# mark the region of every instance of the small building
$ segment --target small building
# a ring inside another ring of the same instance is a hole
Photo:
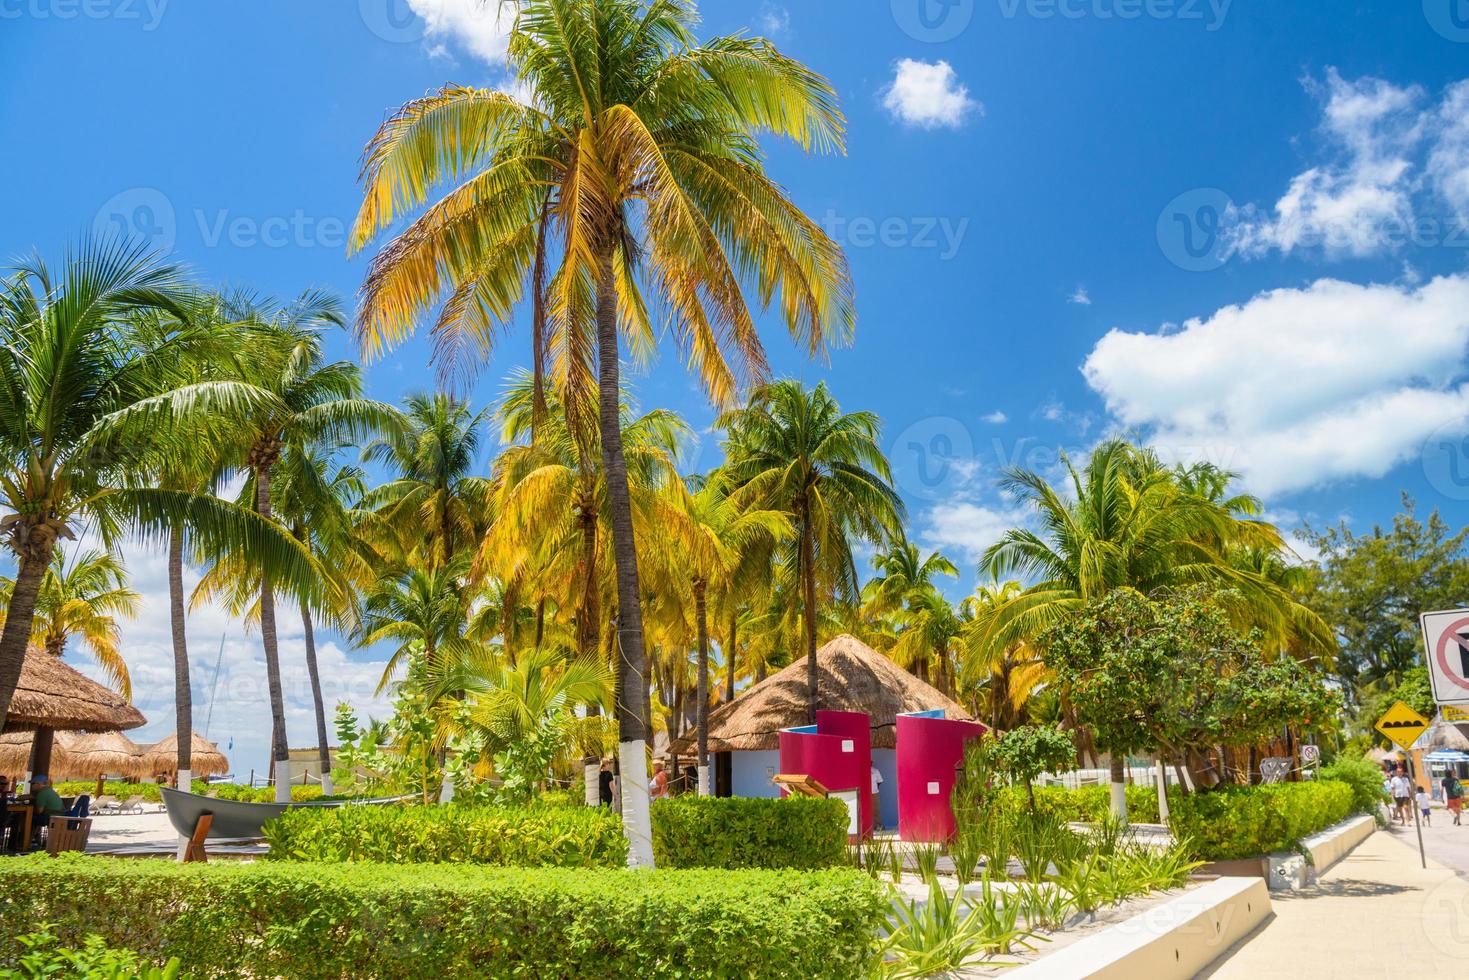
[[[948,720],[973,721],[961,705],[851,635],[833,638],[817,651],[819,708],[825,711],[863,713],[870,717],[872,764],[883,777],[878,801],[883,827],[899,826],[896,747],[898,715],[939,712]],[[781,793],[772,780],[779,770],[780,731],[809,724],[807,664],[804,656],[710,713],[708,720],[712,791],[719,796],[774,797]],[[669,747],[684,757],[693,753],[697,743],[696,730],[687,731]]]

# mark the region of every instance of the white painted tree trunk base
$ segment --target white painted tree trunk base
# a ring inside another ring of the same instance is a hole
[[[1126,782],[1114,782],[1110,784],[1111,798],[1111,812],[1114,818],[1123,823],[1128,822],[1128,814],[1126,796]]]
[[[452,773],[445,771],[438,797],[438,802],[442,804],[452,802],[455,794],[455,787]]]
[[[192,775],[190,770],[179,770],[177,778],[177,787],[186,792],[192,792]],[[178,843],[176,859],[179,863],[184,863],[189,837],[181,834],[178,838]]]
[[[619,743],[618,752],[624,833],[629,843],[628,864],[630,868],[654,868],[654,860],[651,836],[650,801],[645,741],[638,740]]]
[[[1170,815],[1166,792],[1167,782],[1165,765],[1163,760],[1160,756],[1157,761],[1157,792],[1160,823],[1168,824]]]
[[[584,802],[587,807],[597,807],[600,803],[600,763],[585,763],[584,768]]]
[[[698,768],[698,796],[703,797],[711,796],[708,769],[707,764]]]
[[[331,776],[327,773],[322,773],[320,783],[323,796],[330,796],[335,794],[335,788]]]
[[[275,785],[275,801],[278,803],[289,803],[291,799],[289,782],[282,782],[278,775]],[[285,763],[277,762],[277,770],[287,767]]]

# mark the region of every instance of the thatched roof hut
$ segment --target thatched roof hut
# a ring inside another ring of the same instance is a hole
[[[196,778],[228,773],[230,769],[229,761],[216,745],[194,732],[191,739],[191,775]],[[142,766],[149,775],[174,774],[177,770],[178,743],[176,735],[172,735],[143,750]]]
[[[89,679],[56,657],[33,647],[26,655],[18,685],[14,693],[5,722],[5,732],[30,731],[40,728],[65,731],[101,732],[130,730],[146,724],[146,718],[123,696]]]
[[[33,735],[29,732],[11,732],[0,735],[0,774],[17,775],[30,769]]]
[[[1469,738],[1465,734],[1462,726],[1444,721],[1438,721],[1427,729],[1414,744],[1415,749],[1424,751],[1445,750],[1455,750],[1469,753]]]
[[[54,780],[93,779],[100,775],[114,775],[126,778],[138,778],[148,774],[141,766],[142,748],[119,732],[85,734],[61,732],[55,735],[49,760],[45,763],[48,775]],[[0,773],[18,773],[29,770],[34,736],[33,732],[11,732],[0,736]]]
[[[842,634],[817,650],[820,709],[868,713],[872,722],[872,748],[895,748],[897,714],[941,708],[951,720],[973,720],[962,706],[852,636]],[[803,657],[709,714],[709,752],[772,750],[779,748],[779,730],[808,724],[806,661]],[[683,755],[695,744],[696,736],[692,730],[673,742],[670,749]]]

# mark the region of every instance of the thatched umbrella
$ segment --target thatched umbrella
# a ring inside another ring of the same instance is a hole
[[[194,732],[191,739],[191,773],[195,778],[227,773],[230,769],[229,761],[216,745]],[[143,751],[141,763],[145,771],[151,775],[174,775],[177,771],[177,734],[171,735]]]
[[[820,709],[867,713],[871,718],[873,748],[895,748],[897,714],[941,708],[950,720],[973,720],[961,705],[850,635],[841,635],[826,643],[817,651]],[[808,689],[804,656],[708,715],[709,752],[772,750],[779,748],[779,730],[808,724]],[[670,745],[670,750],[684,755],[696,742],[696,730],[686,733]]]
[[[129,730],[146,724],[146,718],[121,695],[91,680],[43,649],[31,648],[27,653],[5,722],[5,732],[35,732],[32,754],[23,769],[33,772],[47,772],[53,759],[53,735],[55,731],[103,732]]]
[[[142,748],[120,732],[84,734],[62,733],[56,740],[57,753],[64,757],[64,761],[52,761],[53,773],[62,778],[95,778],[105,775],[115,775],[134,779],[150,775],[142,765]]]

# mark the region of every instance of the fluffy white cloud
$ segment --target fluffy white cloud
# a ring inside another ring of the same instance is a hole
[[[1089,306],[1092,305],[1092,300],[1085,286],[1079,284],[1073,293],[1068,297],[1068,302],[1072,304]]]
[[[953,501],[935,505],[925,513],[917,536],[927,547],[942,550],[971,564],[979,560],[986,549],[1000,539],[1004,532],[1023,523],[1024,515],[1015,511],[994,508],[970,501]]]
[[[1420,86],[1399,86],[1378,78],[1343,79],[1335,69],[1329,69],[1323,83],[1307,82],[1308,88],[1320,95],[1323,108],[1321,130],[1328,158],[1296,175],[1278,201],[1268,210],[1249,204],[1236,209],[1226,232],[1231,250],[1250,257],[1320,248],[1328,256],[1364,256],[1391,251],[1407,244],[1436,245],[1454,233],[1448,220],[1469,221],[1469,80],[1451,85],[1435,106]]]
[[[952,66],[945,61],[931,63],[905,58],[896,63],[894,80],[883,91],[883,106],[897,119],[906,124],[924,128],[959,127],[970,115],[983,113],[982,105],[970,97],[968,89],[960,83]]]
[[[269,763],[270,713],[263,652],[258,631],[247,633],[242,623],[220,607],[208,606],[188,613],[188,634],[195,729],[203,734],[208,724],[210,738],[226,750],[238,779],[245,780],[251,768],[263,775]],[[174,732],[174,672],[165,556],[159,549],[133,544],[123,550],[132,587],[142,596],[143,608],[135,621],[121,623],[121,647],[132,677],[135,704],[150,723],[128,735],[141,742],[158,740]],[[386,663],[347,652],[329,632],[317,629],[317,654],[330,735],[331,713],[339,700],[352,703],[361,718],[390,715],[389,701],[373,695]],[[292,604],[282,601],[277,608],[281,668],[289,744],[296,747],[315,746],[317,738],[301,621]],[[67,661],[99,681],[102,677],[81,649],[69,649]],[[185,589],[190,592],[199,579],[199,570],[186,567]],[[85,535],[73,548],[96,548],[96,542]]]
[[[407,0],[409,6],[425,23],[425,40],[433,54],[447,54],[446,44],[452,41],[480,59],[493,64],[502,63],[505,59],[508,35],[514,19],[514,8],[508,4],[503,6],[496,0]]]
[[[1469,277],[1437,278],[1421,286],[1363,285],[1324,279],[1304,289],[1277,289],[1165,333],[1110,332],[1097,344],[1082,368],[1086,378],[1121,425],[1146,431],[1163,452],[1179,458],[1205,457],[1242,473],[1253,492],[1265,494],[1292,491],[1344,478],[1380,476],[1397,463],[1415,457],[1424,438],[1445,425],[1469,427]]]
[[[1001,410],[996,410],[983,416],[982,420],[991,424],[1003,424],[1008,421],[1008,416]]]

